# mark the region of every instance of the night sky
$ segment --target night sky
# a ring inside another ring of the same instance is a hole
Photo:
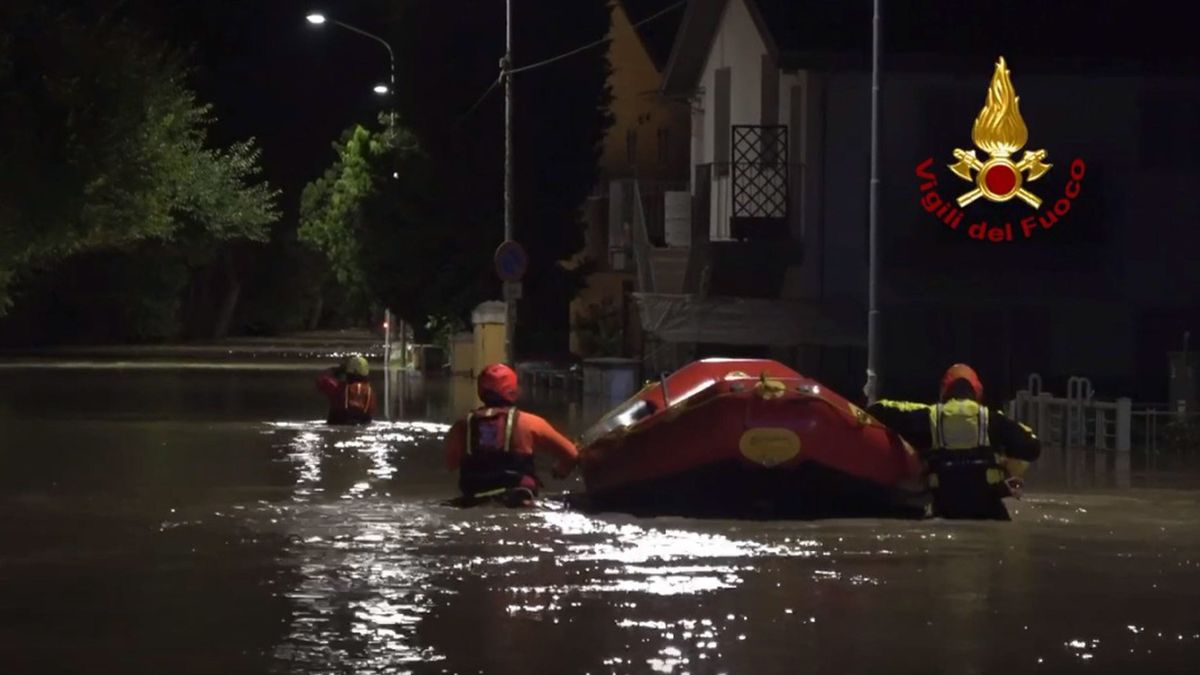
[[[212,141],[217,145],[254,136],[262,148],[266,178],[283,192],[281,203],[286,221],[294,221],[302,187],[320,174],[333,158],[331,145],[343,130],[355,122],[369,122],[386,106],[387,98],[371,91],[374,84],[388,81],[388,52],[380,44],[329,23],[315,27],[304,19],[312,9],[372,32],[386,35],[392,24],[391,3],[380,0],[359,2],[343,0],[321,4],[287,0],[172,0],[161,2],[141,0],[132,7],[142,22],[175,46],[192,50],[191,64],[195,70],[191,83],[203,100],[212,104],[218,121],[212,132]]]

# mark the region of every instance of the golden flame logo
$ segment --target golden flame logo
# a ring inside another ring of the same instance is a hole
[[[1027,141],[1028,132],[1019,110],[1019,97],[1016,96],[1004,58],[1000,57],[997,63],[987,95],[986,103],[975,121],[972,133],[972,140],[976,146],[993,157],[1008,157],[1024,146]]]
[[[989,155],[989,160],[980,161],[973,150],[954,149],[953,156],[960,161],[948,167],[959,177],[976,184],[976,188],[958,197],[957,202],[961,208],[981,197],[997,202],[1004,202],[1016,196],[1034,208],[1038,208],[1042,201],[1023,187],[1021,183],[1036,181],[1053,166],[1042,162],[1047,156],[1046,150],[1026,151],[1019,162],[1012,162],[1009,158],[1027,143],[1028,130],[1019,112],[1019,99],[1016,95],[1004,57],[1000,56],[996,66],[983,108],[975,120],[972,132],[972,140],[977,147]]]

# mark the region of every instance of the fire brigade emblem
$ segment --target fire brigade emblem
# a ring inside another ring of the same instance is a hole
[[[1026,144],[1028,131],[1019,111],[1019,99],[1015,93],[1005,61],[1002,55],[998,61],[988,90],[985,105],[975,120],[972,132],[972,142],[989,157],[982,161],[976,157],[975,150],[954,149],[953,154],[958,162],[949,166],[950,170],[962,179],[975,184],[975,188],[957,197],[958,206],[964,207],[981,197],[997,202],[1005,202],[1016,196],[1036,210],[1043,201],[1024,187],[1024,183],[1033,182],[1045,174],[1053,165],[1042,162],[1048,156],[1045,150],[1026,151],[1019,161],[1015,162],[1010,158]]]

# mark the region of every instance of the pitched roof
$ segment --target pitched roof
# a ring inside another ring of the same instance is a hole
[[[1067,73],[1085,70],[1143,72],[1200,72],[1200,55],[1190,22],[1178,15],[1180,5],[1162,0],[1010,0],[988,3],[970,3],[959,0],[922,0],[919,12],[897,3],[882,3],[881,65],[885,70],[915,68],[951,71],[967,68],[977,71],[980,59],[989,62],[1002,54],[1024,71],[1047,70]],[[665,76],[664,89],[680,93],[693,88],[727,2],[744,1],[777,62],[784,68],[859,69],[870,68],[873,19],[872,3],[862,0],[691,0]]]
[[[684,8],[669,9],[672,5],[677,4],[680,0],[617,0],[619,5],[623,8],[631,24],[635,24],[663,11],[662,14],[635,29],[642,43],[654,64],[660,72],[665,68],[684,14]]]

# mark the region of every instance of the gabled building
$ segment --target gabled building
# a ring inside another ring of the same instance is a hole
[[[940,369],[958,359],[976,364],[996,397],[1002,397],[1036,371],[1048,382],[1084,374],[1100,386],[1151,399],[1165,386],[1168,350],[1177,349],[1184,330],[1200,326],[1200,254],[1196,233],[1200,205],[1191,196],[1200,165],[1200,55],[1166,3],[1088,2],[1045,3],[1022,0],[985,6],[944,0],[905,6],[885,2],[882,67],[879,215],[884,394],[929,397]],[[811,0],[690,0],[666,68],[662,93],[691,103],[691,187],[694,203],[692,258],[683,295],[644,297],[642,322],[650,334],[695,349],[710,341],[726,351],[754,347],[789,358],[799,368],[849,393],[864,383],[868,266],[872,3]],[[1028,135],[1026,150],[1045,149],[1051,169],[1025,187],[1044,202],[1036,209],[1017,199],[964,205],[958,228],[926,209],[917,167],[927,160],[943,203],[973,188],[950,170],[956,149],[973,150],[972,132],[1000,56],[1005,57]],[[1086,168],[1066,216],[1023,237],[1021,219],[1043,215],[1063,197],[1078,157]],[[982,222],[1017,229],[1013,241],[972,238],[969,228]]]
[[[686,247],[667,245],[667,194],[673,192],[687,204],[689,153],[689,112],[687,103],[666,98],[661,94],[662,74],[683,10],[667,0],[621,0],[612,2],[609,51],[613,123],[605,139],[600,160],[600,178],[585,208],[586,233],[585,248],[573,262],[591,267],[586,286],[572,304],[571,351],[580,356],[636,355],[641,348],[641,331],[631,294],[643,289],[637,271],[633,242],[635,220],[662,253],[656,257],[662,284],[681,284],[686,257]],[[636,28],[632,25],[653,16],[652,20]]]

